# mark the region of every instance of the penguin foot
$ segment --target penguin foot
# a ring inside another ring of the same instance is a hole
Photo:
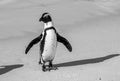
[[[56,67],[49,67],[45,68],[42,68],[43,73],[44,72],[54,70],[58,70],[58,68]]]
[[[46,72],[48,70],[45,68],[41,70],[44,72]]]
[[[46,66],[43,64],[42,67],[42,71],[46,72],[47,70]]]
[[[48,68],[44,67],[46,68],[42,68],[43,73],[44,72],[48,71]]]
[[[48,69],[49,71],[54,70],[58,70],[58,68],[56,67],[49,67]]]

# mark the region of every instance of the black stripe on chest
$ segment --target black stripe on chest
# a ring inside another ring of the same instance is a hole
[[[44,49],[46,36],[48,34],[46,32],[49,30],[53,29],[55,32],[56,34],[56,29],[53,27],[48,27],[50,28],[46,28],[44,31],[44,33],[43,38],[41,42],[40,47],[41,54],[42,54]]]

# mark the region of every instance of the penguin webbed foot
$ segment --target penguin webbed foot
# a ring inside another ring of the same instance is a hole
[[[52,60],[51,62],[50,60],[48,65],[45,65],[45,63],[41,63],[41,61],[39,61],[39,64],[42,64],[42,71],[47,72],[45,71],[57,70],[58,70],[58,68],[54,66],[53,67]]]
[[[53,70],[57,70],[58,68],[54,66],[53,65],[51,60],[49,63],[48,69],[49,71]]]
[[[49,71],[54,70],[58,70],[58,68],[56,67],[49,67],[48,69]]]
[[[48,70],[45,68],[41,70],[44,72],[46,72]]]
[[[46,66],[44,65],[42,65],[42,71],[46,72],[47,70]]]
[[[58,70],[58,68],[56,67],[42,67],[42,71],[44,72],[54,70]]]
[[[46,65],[42,66],[42,71],[44,72],[54,70],[58,70],[58,68],[54,66],[48,66],[50,65],[46,66],[48,65],[44,66]]]

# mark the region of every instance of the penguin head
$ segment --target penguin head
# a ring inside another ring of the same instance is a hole
[[[39,20],[41,23],[41,21],[45,23],[52,21],[52,19],[49,13],[47,12],[45,12],[45,14],[44,12]]]

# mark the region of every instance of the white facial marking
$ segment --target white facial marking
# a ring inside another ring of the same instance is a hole
[[[50,14],[45,14],[44,17],[49,15]]]

